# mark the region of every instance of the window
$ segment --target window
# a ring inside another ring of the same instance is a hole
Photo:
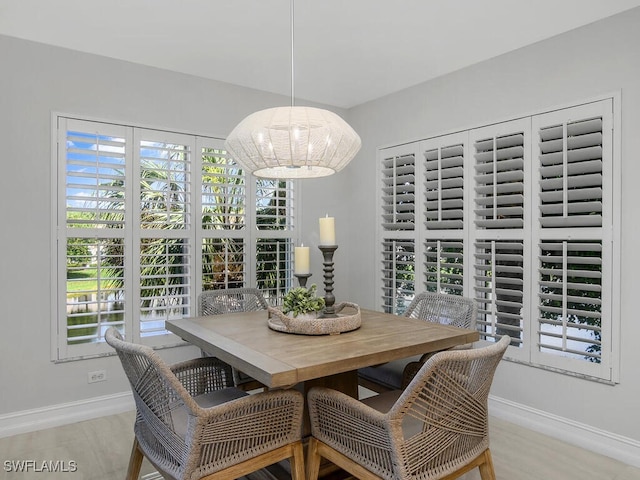
[[[56,249],[54,253],[56,297],[57,302],[55,360],[97,355],[110,351],[101,339],[108,326],[117,326],[132,340],[154,346],[160,346],[178,342],[164,328],[164,321],[195,314],[196,297],[201,290],[258,286],[274,304],[292,284],[292,254],[294,241],[295,201],[292,181],[249,180],[224,150],[223,140],[141,128],[61,117],[56,120],[58,147],[54,160],[57,171],[54,193]]]
[[[387,312],[403,312],[409,304],[413,297],[415,289],[415,242],[416,198],[415,194],[416,186],[415,164],[417,156],[413,151],[399,147],[385,152],[385,156],[382,160],[382,224],[385,231],[385,236],[382,240],[383,271],[382,284],[383,309]]]
[[[496,336],[509,335],[511,339],[510,356],[528,362],[529,344],[525,339],[529,328],[525,324],[527,301],[527,284],[526,259],[530,253],[530,234],[533,218],[527,210],[530,194],[530,185],[528,181],[532,171],[531,138],[531,122],[529,117],[475,129],[469,132],[469,168],[472,173],[472,186],[470,200],[472,212],[469,216],[469,244],[472,256],[470,260],[472,278],[465,282],[470,287],[468,295],[476,299],[479,313],[477,323],[483,339],[494,340]]]
[[[390,313],[396,313],[400,314],[404,312],[413,298],[415,290],[415,250],[414,241],[410,240],[383,239],[383,303],[385,312]]]
[[[534,291],[532,301],[532,340],[538,347],[531,353],[534,362],[559,368],[567,368],[582,374],[608,379],[615,379],[611,371],[614,366],[614,334],[618,317],[615,279],[619,270],[618,256],[619,222],[614,205],[618,204],[619,188],[614,187],[614,177],[620,173],[614,155],[612,101],[604,101],[537,116],[533,120],[532,156],[537,159],[537,171],[533,181],[535,186],[532,208],[536,214],[537,222],[532,232],[532,252],[531,259]]]
[[[615,98],[606,99],[380,150],[381,206],[381,307],[386,311],[402,313],[416,290],[473,296],[478,305],[478,328],[483,339],[492,341],[498,336],[509,335],[512,341],[505,358],[611,382],[616,380],[614,353],[617,328],[616,275],[619,265],[616,206],[619,202],[619,189],[614,188],[618,174],[613,109]]]

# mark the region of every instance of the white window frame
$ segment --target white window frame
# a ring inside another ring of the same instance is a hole
[[[539,221],[534,225],[532,236],[532,259],[536,256],[540,243],[545,240],[577,242],[582,241],[600,241],[602,245],[602,279],[603,285],[601,310],[609,315],[610,321],[602,324],[600,332],[603,346],[608,347],[601,350],[601,362],[597,364],[542,352],[538,349],[531,349],[531,363],[544,365],[552,369],[568,370],[580,375],[616,382],[619,369],[617,365],[617,336],[616,332],[619,327],[619,289],[618,278],[620,270],[619,254],[620,248],[620,217],[619,158],[620,142],[616,143],[620,123],[616,123],[616,98],[575,106],[569,109],[571,117],[566,116],[565,110],[553,111],[533,117],[532,134],[537,135],[539,128],[549,124],[566,122],[599,116],[603,117],[602,134],[603,149],[609,153],[611,161],[602,161],[602,189],[605,194],[603,198],[602,226],[594,226],[543,228]],[[537,265],[532,265],[531,271],[532,301],[531,315],[534,315],[538,293],[536,286]],[[540,196],[536,188],[531,203],[532,215],[540,209]],[[537,143],[533,143],[532,148],[533,155],[538,155]],[[532,183],[537,186],[539,175],[532,175]]]
[[[504,359],[552,371],[613,385],[619,381],[620,345],[620,231],[621,227],[620,162],[620,92],[614,92],[582,101],[537,111],[518,117],[507,119],[483,126],[476,126],[426,137],[397,145],[391,145],[378,148],[378,165],[390,155],[411,152],[416,157],[416,226],[414,231],[398,232],[385,229],[380,223],[377,228],[378,250],[378,265],[382,265],[382,241],[401,232],[403,239],[415,239],[416,276],[415,281],[416,293],[425,289],[425,241],[462,238],[464,245],[464,282],[462,295],[474,298],[474,243],[482,239],[504,241],[523,240],[524,289],[523,294],[523,327],[522,336],[524,348],[509,347]],[[540,240],[557,238],[561,229],[544,229],[539,226],[538,161],[534,142],[537,142],[536,120],[545,115],[566,115],[570,108],[580,112],[602,109],[608,119],[603,126],[603,135],[610,151],[610,160],[603,163],[603,186],[605,193],[602,228],[580,227],[581,232],[563,232],[559,239],[582,240],[601,240],[603,245],[603,277],[606,283],[603,302],[602,345],[601,362],[597,364],[541,352],[537,345],[538,272],[537,253]],[[478,138],[490,131],[507,133],[519,122],[524,122],[523,128],[527,131],[525,143],[525,183],[524,224],[522,229],[481,229],[474,226],[474,138]],[[429,229],[424,219],[424,163],[423,152],[434,145],[448,146],[453,141],[464,142],[465,168],[464,229]],[[382,293],[384,273],[377,278],[376,291]],[[379,294],[377,308],[385,309],[383,296]],[[377,211],[382,212],[382,199],[377,194]],[[377,184],[382,185],[381,166],[377,173]]]
[[[277,230],[263,230],[256,228],[256,202],[258,178],[245,174],[245,227],[237,230],[206,230],[201,227],[202,195],[202,148],[224,149],[224,139],[218,138],[100,119],[57,112],[52,112],[52,146],[51,210],[52,220],[51,243],[52,301],[54,312],[51,319],[51,361],[60,362],[113,354],[113,350],[102,340],[70,346],[67,342],[66,327],[66,230],[66,141],[60,141],[66,137],[67,123],[90,126],[93,122],[105,128],[105,135],[111,130],[120,136],[123,132],[126,144],[126,159],[125,164],[127,193],[131,198],[127,204],[125,221],[130,225],[139,225],[139,202],[132,200],[139,186],[140,172],[139,160],[140,146],[137,138],[151,139],[155,136],[168,144],[172,141],[190,145],[189,183],[190,187],[188,215],[189,227],[183,230],[165,232],[170,237],[189,238],[188,298],[187,315],[196,315],[197,297],[202,290],[202,257],[201,252],[203,238],[242,238],[244,243],[244,287],[256,287],[256,243],[258,239],[283,239],[291,243],[290,262],[282,277],[291,283],[293,268],[293,245],[297,244],[300,194],[295,181],[289,184],[287,208],[288,227]],[[139,259],[141,229],[128,227],[126,232],[116,232],[125,237],[125,254],[126,300],[124,322],[127,339],[157,348],[169,347],[183,344],[182,340],[167,331],[151,335],[140,336],[140,316],[140,289],[135,287],[140,274]],[[152,230],[144,230],[145,236],[164,236]],[[109,231],[108,236],[116,233]]]
[[[382,273],[376,290],[379,294],[379,308],[389,313],[401,313],[413,298],[410,294],[406,295],[394,288],[390,296],[386,293],[392,289],[388,282],[396,283],[397,271],[391,272],[385,267],[382,251],[382,244],[392,242],[414,242],[414,276],[413,280],[414,292],[423,275],[420,253],[418,234],[420,230],[419,226],[423,218],[423,204],[420,200],[419,192],[415,191],[414,198],[413,222],[401,223],[390,225],[384,232],[381,226],[379,232],[380,257],[377,265],[381,266]],[[421,154],[417,144],[407,144],[378,150],[380,168],[377,172],[378,178],[377,184],[381,186],[381,193],[392,186],[384,180],[392,177],[383,175],[383,162],[402,157],[413,156],[414,160],[414,187],[419,190],[418,184],[423,180]],[[377,195],[377,211],[379,215],[381,225],[386,223],[390,220],[389,215],[395,220],[397,211],[393,215],[385,207],[390,208],[390,202],[384,202],[381,195]],[[392,302],[391,306],[385,303],[385,298]],[[386,277],[387,273],[391,273],[393,277]],[[398,202],[393,198],[394,205]],[[397,223],[392,221],[391,224]]]
[[[472,178],[466,166],[469,162],[470,151],[469,146],[468,132],[456,132],[419,141],[418,150],[420,160],[417,167],[418,175],[422,182],[426,182],[426,169],[425,152],[438,148],[443,148],[458,144],[462,145],[464,163],[463,182],[463,220],[461,228],[431,228],[430,223],[426,221],[425,192],[420,191],[420,222],[418,222],[418,233],[420,248],[426,250],[426,242],[456,241],[463,243],[463,260],[462,265],[463,277],[468,276],[467,272],[472,264],[472,249],[468,248],[469,236],[469,230],[467,218],[473,210],[468,204],[472,197],[469,193],[473,189]],[[418,263],[419,276],[416,285],[420,285],[422,279],[426,280],[422,284],[423,288],[428,289],[426,278],[427,271],[425,251],[419,258],[424,261]],[[439,291],[449,293],[458,293],[467,294],[465,287],[467,280],[463,281],[462,292],[449,289],[438,280]]]
[[[476,263],[474,259],[476,242],[494,241],[502,243],[515,242],[523,242],[523,277],[524,287],[522,293],[522,343],[526,348],[517,348],[511,345],[508,349],[508,358],[528,362],[530,357],[529,347],[531,340],[531,323],[526,320],[527,316],[525,312],[529,312],[531,302],[530,291],[526,288],[529,281],[526,277],[531,268],[531,225],[533,217],[528,206],[531,201],[531,182],[526,180],[531,178],[531,168],[533,161],[531,157],[531,123],[530,118],[522,118],[470,130],[468,143],[469,153],[466,168],[471,185],[470,193],[467,198],[468,214],[465,220],[469,230],[468,242],[466,250],[470,255],[465,281],[465,291],[467,296],[476,297],[474,281],[472,277],[475,273]],[[493,136],[498,137],[508,136],[516,132],[525,132],[523,157],[524,162],[523,171],[525,177],[524,190],[523,224],[522,228],[483,228],[476,225],[477,215],[473,212],[477,207],[475,201],[473,175],[475,174],[474,143],[480,139]],[[495,334],[497,325],[493,325],[489,330],[490,334]]]

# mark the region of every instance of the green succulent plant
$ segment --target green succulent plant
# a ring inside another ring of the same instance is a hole
[[[304,287],[299,287],[293,288],[286,293],[283,299],[283,306],[282,311],[296,317],[301,314],[312,312],[320,311],[324,308],[325,304],[324,298],[316,296],[316,285],[312,284],[308,289]]]

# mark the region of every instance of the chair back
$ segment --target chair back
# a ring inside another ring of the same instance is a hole
[[[180,405],[197,408],[197,404],[192,397],[203,393],[233,387],[233,379],[231,367],[227,364],[217,359],[212,360],[215,364],[215,368],[210,368],[206,375],[202,374],[197,379],[197,385],[189,385],[189,392],[182,382],[186,380],[178,378],[179,370],[176,374],[152,348],[142,345],[126,342],[120,333],[115,327],[110,327],[105,334],[105,341],[116,350],[130,384],[138,406],[149,410],[160,419],[166,419],[169,412],[164,409],[174,410]]]
[[[220,361],[216,368],[197,380],[202,383],[192,392],[188,391],[171,369],[154,350],[149,347],[124,341],[120,333],[115,327],[110,327],[105,334],[105,341],[116,350],[132,389],[137,411],[135,428],[137,437],[145,453],[153,463],[166,471],[177,471],[184,464],[189,448],[185,443],[184,433],[179,425],[174,425],[174,421],[184,418],[186,412],[193,412],[199,408],[191,393],[205,392],[233,386],[232,368]]]
[[[429,292],[424,292],[415,296],[410,304],[404,314],[405,317],[422,319],[430,322],[450,325],[458,327],[476,329],[477,305],[473,299],[457,295]]]
[[[438,478],[456,470],[480,455],[489,445],[487,400],[495,371],[510,342],[510,337],[505,335],[498,342],[484,348],[446,351],[435,354],[425,363],[389,411],[391,427],[397,436],[399,454],[404,458],[400,464],[418,478]]]
[[[236,288],[234,289],[222,289],[206,290],[200,293],[198,297],[198,315],[202,316],[226,314],[227,313],[257,311],[268,309],[268,304],[265,299],[260,290],[253,288]],[[234,368],[233,371],[234,381],[237,386],[244,388],[259,388],[260,384],[244,373]]]
[[[237,312],[242,312],[264,310],[268,310],[268,304],[264,298],[260,290],[253,288],[238,288],[232,289],[206,290],[200,293],[198,299],[198,316],[215,315]]]
[[[264,392],[250,395],[233,387],[232,367],[214,357],[193,359],[169,366],[151,348],[126,342],[114,326],[105,333],[105,339],[117,352],[132,388],[137,409],[134,445],[127,478],[138,478],[143,454],[164,477],[181,480],[205,478],[238,478],[284,459],[291,459],[293,479],[304,480],[303,448],[300,438],[303,415],[303,395],[294,390]]]

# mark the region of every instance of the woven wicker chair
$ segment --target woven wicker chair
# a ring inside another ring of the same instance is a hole
[[[428,292],[424,292],[415,296],[403,316],[443,324],[472,329],[476,329],[477,305],[473,299],[456,295]],[[379,393],[393,389],[404,389],[411,379],[432,353],[419,356],[396,360],[383,364],[360,369],[358,373],[361,385],[369,389]]]
[[[268,304],[264,298],[260,290],[253,288],[237,288],[233,289],[229,289],[207,290],[200,293],[198,297],[198,316],[217,315],[236,312],[243,312],[264,310],[268,310]],[[265,387],[254,379],[244,373],[232,368],[235,385],[244,390],[251,390]]]
[[[317,480],[321,458],[326,458],[359,479],[430,480],[453,479],[479,466],[482,480],[496,480],[489,445],[487,400],[494,373],[511,339],[505,335],[500,341],[484,348],[446,351],[435,354],[425,363],[405,390],[391,391],[359,401],[332,389],[316,387],[309,391],[308,398],[312,435],[308,448],[307,465],[307,480]]]
[[[464,328],[475,328],[477,313],[477,306],[474,300],[470,298],[457,295],[429,292],[424,292],[415,296],[405,312],[403,316]]]
[[[404,314],[410,318],[417,318],[437,323],[455,326],[462,328],[476,329],[477,305],[473,299],[456,295],[426,292],[416,295]],[[403,370],[401,388],[405,388],[421,367],[433,353],[429,353],[421,356],[418,361],[408,361]],[[471,344],[455,347],[453,349],[470,348]]]
[[[177,480],[226,479],[237,478],[286,459],[290,460],[293,480],[304,480],[303,446],[301,440],[304,397],[294,389],[250,394],[233,387],[231,370],[228,365],[213,357],[199,358],[169,367],[151,348],[126,342],[115,328],[110,328],[105,335],[106,340],[117,352],[131,385],[136,405],[135,437],[127,475],[128,480],[138,479],[144,455],[164,477]]]
[[[198,315],[202,316],[223,314],[235,312],[242,312],[264,310],[268,310],[268,304],[264,298],[260,290],[253,288],[237,288],[231,289],[205,290],[198,295]]]

